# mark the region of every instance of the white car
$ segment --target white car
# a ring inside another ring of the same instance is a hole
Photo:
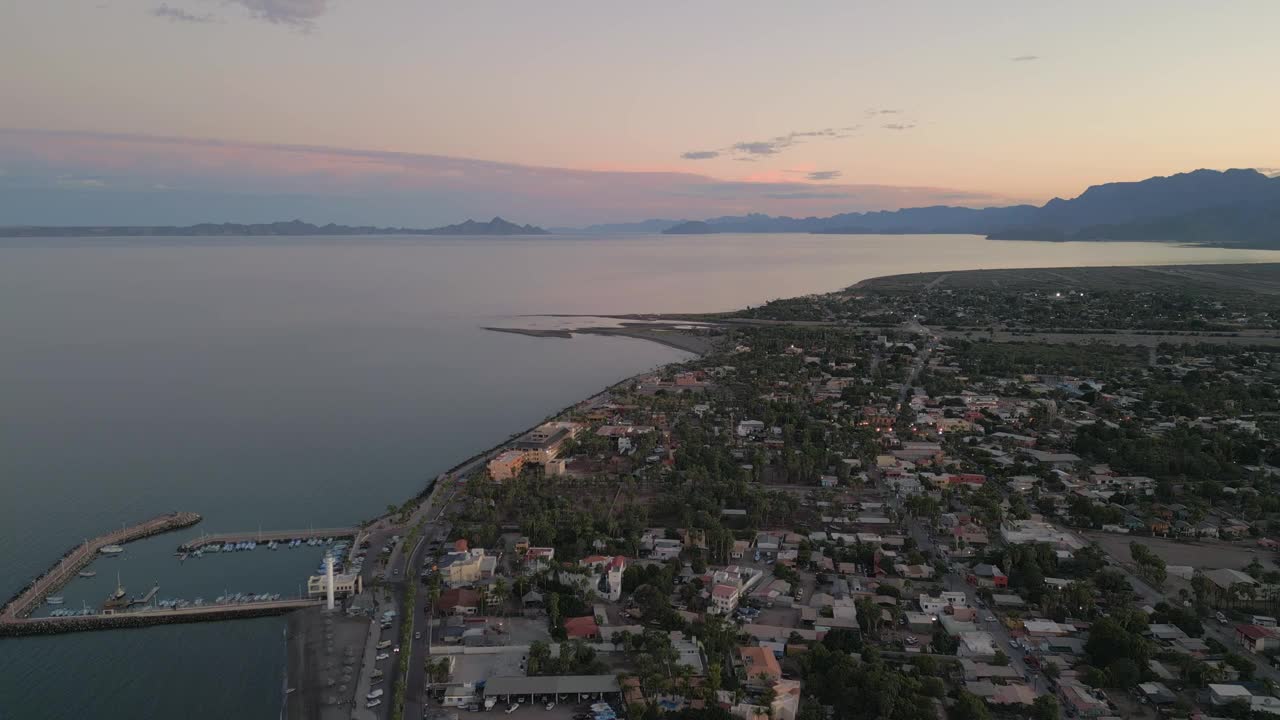
[[[548,702],[545,706],[545,710],[549,711],[552,710],[556,707],[556,703],[554,702]]]
[[[380,661],[388,659],[390,655],[384,652],[385,653],[380,653],[375,657],[375,661]]]
[[[505,711],[504,710],[505,714],[510,714],[517,710],[520,706],[519,702],[515,703],[511,703]]]
[[[989,615],[985,618],[986,622],[995,622],[996,618],[991,615]]]

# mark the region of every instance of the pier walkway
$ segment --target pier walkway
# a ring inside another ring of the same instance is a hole
[[[96,558],[100,549],[110,545],[122,545],[129,542],[194,525],[201,520],[200,514],[188,512],[176,512],[158,516],[146,521],[90,539],[66,552],[58,563],[11,599],[0,611],[0,626],[24,618],[43,602],[46,597],[53,594],[78,572]]]
[[[354,537],[359,531],[359,527],[344,527],[298,530],[266,531],[255,531],[202,535],[179,546],[179,552],[191,552],[208,545],[244,542],[254,542],[263,543],[273,541],[287,541],[296,539],[339,538]]]
[[[280,615],[300,609],[322,605],[322,600],[302,599],[285,600],[229,604],[159,610],[146,610],[82,616],[26,618],[5,618],[0,621],[0,636],[44,635],[86,631],[225,620]]]

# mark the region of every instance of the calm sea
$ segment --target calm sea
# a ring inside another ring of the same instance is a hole
[[[834,289],[877,275],[947,269],[1159,263],[1280,261],[1280,253],[1189,248],[1162,245],[992,242],[973,236],[714,236],[551,237],[532,239],[394,238],[289,238],[0,240],[0,592],[5,598],[80,539],[168,510],[193,510],[206,517],[198,529],[131,544],[123,557],[96,562],[97,578],[74,581],[66,590],[67,607],[98,604],[119,577],[133,595],[159,583],[161,597],[211,599],[225,592],[293,592],[319,561],[319,550],[258,551],[177,563],[172,548],[195,532],[343,525],[373,516],[449,466],[620,378],[686,356],[669,348],[625,338],[542,339],[482,331],[482,325],[519,324],[521,314],[726,310],[771,299]],[[0,641],[0,718],[276,718],[279,712],[284,655],[281,619]]]

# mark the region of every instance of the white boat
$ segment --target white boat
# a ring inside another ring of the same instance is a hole
[[[50,596],[46,598],[46,603],[50,605],[62,605],[65,601],[64,597],[59,595],[60,596]]]
[[[83,570],[78,573],[79,577],[86,578],[91,578],[96,576],[96,571],[90,570]]]
[[[99,549],[99,553],[104,555],[111,556],[117,555],[125,551],[121,545],[108,545]]]

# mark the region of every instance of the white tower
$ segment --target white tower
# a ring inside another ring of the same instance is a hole
[[[334,596],[335,590],[334,567],[334,562],[332,554],[325,554],[326,576],[327,610],[331,611],[334,610]]]

